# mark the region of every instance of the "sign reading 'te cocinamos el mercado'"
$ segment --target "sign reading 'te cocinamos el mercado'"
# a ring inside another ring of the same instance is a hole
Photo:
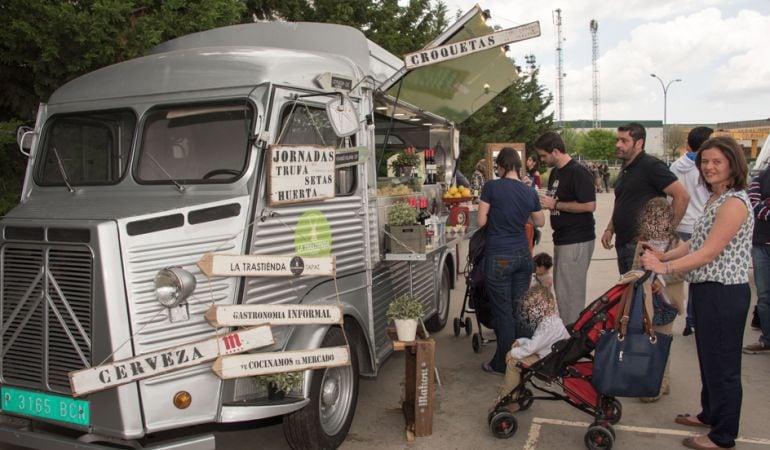
[[[335,147],[330,147],[307,145],[270,145],[269,153],[268,204],[271,206],[329,199],[335,198]]]
[[[254,353],[242,355],[224,356],[217,359],[214,364],[212,370],[222,379],[241,378],[241,377],[306,370],[347,365],[350,361],[349,350],[347,346],[339,346],[307,350],[276,352]]]
[[[124,360],[75,371],[69,373],[70,383],[73,395],[77,397],[169,372],[211,361],[222,355],[230,355],[274,344],[270,325],[262,325],[208,339],[178,346]]]

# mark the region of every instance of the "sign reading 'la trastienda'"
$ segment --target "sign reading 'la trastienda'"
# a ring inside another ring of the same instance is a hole
[[[328,199],[335,198],[335,147],[330,147],[307,145],[270,145],[269,150],[269,159],[268,202],[270,206]]]

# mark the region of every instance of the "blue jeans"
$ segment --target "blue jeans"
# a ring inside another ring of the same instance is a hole
[[[627,272],[631,270],[633,264],[634,256],[635,251],[637,242],[629,242],[621,246],[616,246],[617,259],[617,263],[620,275],[622,275]]]
[[[686,310],[686,316],[685,320],[686,326],[691,328],[694,327],[694,316],[692,299],[689,293],[689,288],[688,290],[688,296]],[[682,242],[689,241],[691,238],[691,233],[681,232],[677,232]]]
[[[762,333],[759,340],[766,345],[770,345],[770,245],[753,245],[752,252],[753,266],[757,297],[757,310],[761,326]]]
[[[485,261],[485,287],[492,306],[492,311],[494,318],[494,329],[496,336],[496,352],[490,364],[495,370],[501,373],[505,373],[506,369],[505,357],[517,335],[514,314],[516,307],[528,288],[534,268],[534,264],[529,250],[525,248],[504,256],[486,256]]]

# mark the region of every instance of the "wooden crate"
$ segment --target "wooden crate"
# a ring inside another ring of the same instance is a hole
[[[385,241],[386,251],[392,253],[425,253],[426,237],[425,227],[416,223],[415,225],[397,226],[386,225],[386,230]]]

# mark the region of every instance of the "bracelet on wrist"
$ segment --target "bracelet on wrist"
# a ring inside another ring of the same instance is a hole
[[[665,262],[665,274],[670,274],[674,272],[671,270],[671,266],[670,262]]]
[[[559,200],[556,200],[554,203],[553,209],[556,210],[558,210],[558,206]]]

